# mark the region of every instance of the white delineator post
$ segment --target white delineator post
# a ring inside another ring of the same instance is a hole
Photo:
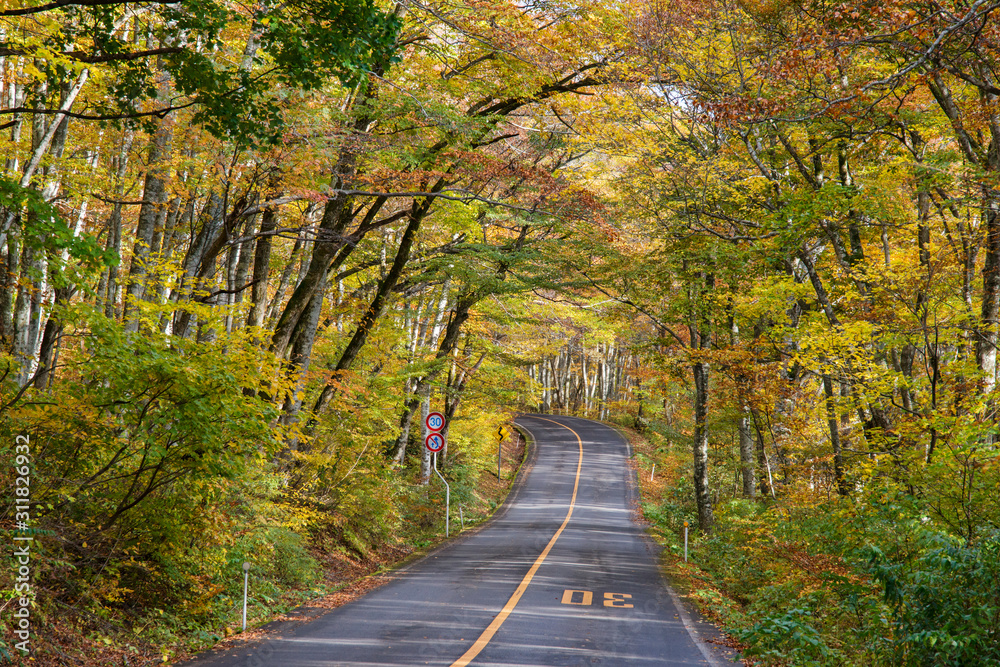
[[[684,523],[684,559],[686,563],[688,560],[688,536],[689,524],[686,520]]]
[[[244,571],[244,593],[243,600],[242,623],[242,631],[245,632],[247,625],[247,609],[248,587],[248,572],[250,568],[250,562],[244,562],[242,567]]]

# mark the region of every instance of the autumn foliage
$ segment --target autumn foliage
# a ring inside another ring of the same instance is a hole
[[[180,2],[0,4],[0,452],[12,453],[17,435],[34,442],[32,525],[45,549],[35,575],[38,618],[71,637],[106,631],[107,644],[134,630],[149,652],[210,643],[231,624],[240,564],[249,558],[266,571],[272,599],[314,587],[333,551],[361,558],[425,542],[441,517],[422,443],[422,415],[433,406],[449,417],[448,448],[440,461],[458,496],[476,504],[493,428],[519,409],[562,411],[625,423],[645,432],[648,462],[672,473],[646,501],[645,513],[668,546],[685,519],[700,529],[692,575],[712,583],[696,591],[754,659],[774,664],[992,664],[996,662],[1000,493],[997,369],[1000,320],[1000,4],[993,2],[795,2],[746,0],[602,2]],[[7,532],[17,531],[12,495],[1,518]],[[54,621],[72,610],[75,631]]]

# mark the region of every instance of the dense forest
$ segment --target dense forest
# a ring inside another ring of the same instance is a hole
[[[234,606],[245,560],[269,583],[260,618],[276,598],[317,590],[324,554],[341,551],[360,556],[424,539],[444,521],[423,439],[429,409],[447,416],[446,448],[437,463],[461,502],[474,503],[495,465],[496,429],[519,410],[578,414],[635,429],[638,467],[659,463],[660,481],[644,490],[644,514],[672,560],[683,521],[697,526],[692,561],[676,571],[750,659],[774,665],[1000,665],[1000,388],[1000,1],[642,0],[638,2],[301,0],[238,3],[227,0],[0,0],[0,446],[4,494],[1,525],[12,553],[3,572],[5,629],[0,659],[20,659],[13,612],[28,594],[38,656],[60,664],[95,664],[107,647],[158,662],[215,640],[239,619]],[[31,537],[31,594],[18,587],[16,549]]]

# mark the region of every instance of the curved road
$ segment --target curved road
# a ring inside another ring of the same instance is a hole
[[[694,638],[692,623],[658,574],[656,549],[632,518],[632,489],[627,465],[628,447],[616,431],[599,423],[577,418],[531,415],[518,418],[517,424],[533,436],[537,449],[535,461],[505,513],[481,530],[450,543],[402,571],[397,578],[369,594],[267,642],[189,663],[194,667],[301,667],[355,665],[533,666],[580,665],[723,665],[707,646]]]

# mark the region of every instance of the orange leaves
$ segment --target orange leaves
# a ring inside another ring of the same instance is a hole
[[[808,544],[781,542],[772,537],[773,545],[768,548],[769,553],[774,557],[788,561],[801,571],[818,581],[827,581],[831,575],[856,584],[866,583],[868,579],[860,576],[852,569],[846,565],[841,557],[823,553]]]
[[[705,112],[707,118],[721,124],[735,126],[749,122],[760,122],[786,113],[792,105],[792,99],[787,95],[782,95],[769,98],[759,97],[749,97],[739,94],[728,94],[715,99],[700,100],[699,105]]]

